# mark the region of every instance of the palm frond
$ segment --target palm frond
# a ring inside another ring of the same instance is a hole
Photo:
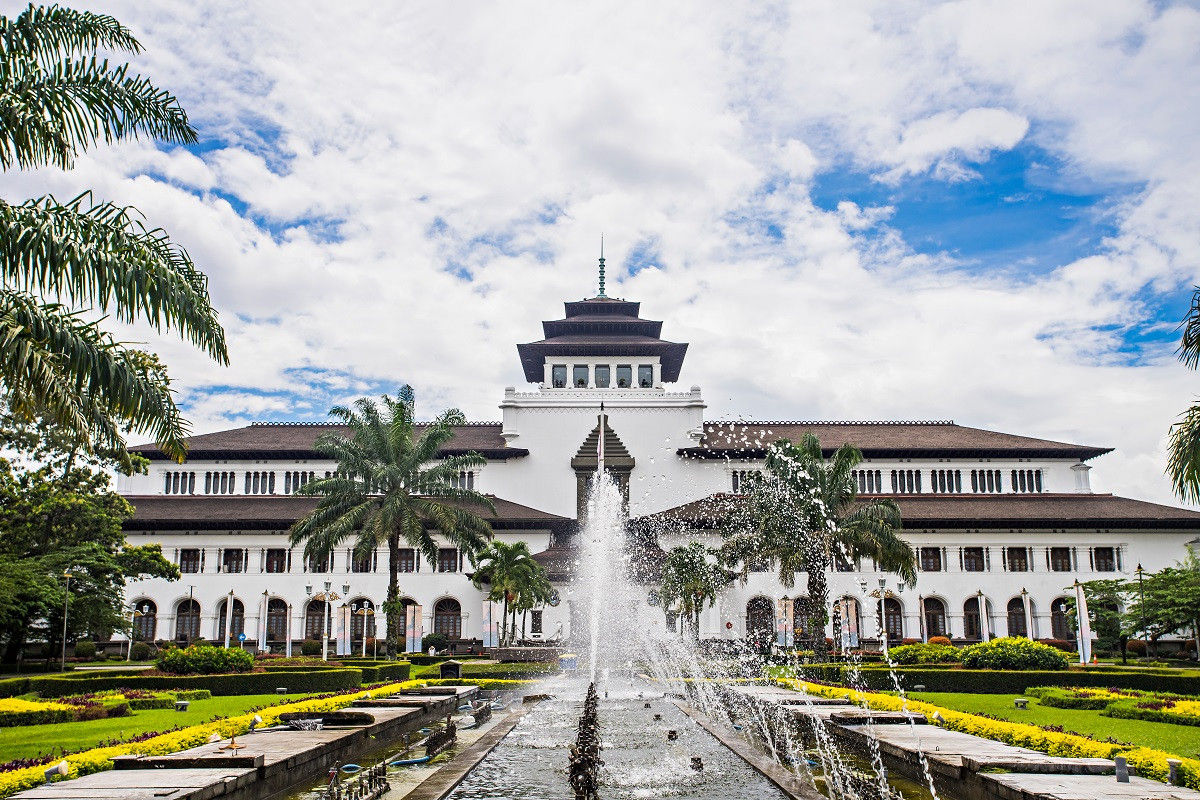
[[[1200,403],[1193,405],[1184,412],[1180,421],[1171,426],[1169,434],[1167,474],[1171,481],[1175,492],[1185,502],[1200,503]]]
[[[186,452],[187,425],[179,413],[165,372],[138,353],[117,343],[97,326],[55,304],[43,304],[27,293],[0,289],[0,382],[13,409],[19,413],[45,415],[92,443],[100,433],[109,447],[124,448],[119,436],[112,442],[116,421],[133,431],[153,436],[165,453],[181,460]]]
[[[1196,369],[1200,364],[1200,286],[1194,288],[1190,306],[1188,311],[1180,325],[1183,332],[1180,344],[1176,351],[1179,358],[1189,369]]]
[[[175,96],[151,83],[149,79],[129,72],[129,65],[112,66],[107,60],[82,56],[47,64],[27,53],[11,52],[0,58],[0,167],[6,169],[16,166],[26,169],[50,165],[69,170],[76,156],[97,144],[144,136],[166,142],[188,144],[197,142],[197,134]]]
[[[0,16],[0,59],[10,53],[23,53],[45,60],[55,60],[74,54],[95,50],[100,48],[137,54],[142,51],[141,45],[129,30],[112,16],[57,6],[36,6],[31,4],[14,19]]]
[[[209,298],[206,276],[196,268],[186,251],[172,244],[162,229],[147,229],[133,210],[108,203],[94,204],[88,192],[62,204],[50,195],[14,206],[0,201],[0,279],[9,286],[64,298],[75,304],[111,313],[124,322],[143,321],[159,331],[174,329],[219,362],[229,363],[225,337]]]

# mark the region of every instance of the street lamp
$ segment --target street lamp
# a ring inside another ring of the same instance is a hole
[[[1143,640],[1146,645],[1146,655],[1149,656],[1149,638],[1146,623],[1146,613],[1144,595],[1143,567],[1139,562],[1135,570],[1138,577],[1139,587],[1139,600],[1142,634]]]
[[[880,599],[880,634],[882,646],[882,654],[885,661],[888,661],[888,639],[886,621],[886,615],[885,598],[887,593],[886,586],[886,579],[882,577],[878,579]]]
[[[144,616],[149,607],[143,604],[143,610],[139,610],[135,604],[129,608],[130,616],[130,632],[127,638],[127,662],[131,661],[131,649],[133,638],[135,634],[134,626],[136,618]]]
[[[362,628],[363,632],[362,645],[362,657],[366,658],[367,626],[367,617],[373,616],[375,613],[369,600],[364,600],[361,608],[356,604],[351,604],[352,614],[362,617]]]
[[[324,583],[324,591],[313,596],[312,585],[306,586],[306,592],[312,599],[322,601],[324,606],[323,611],[322,640],[322,657],[323,661],[328,661],[328,643],[331,602],[340,599],[344,596],[330,590],[333,584],[328,579]],[[342,586],[344,594],[349,594],[350,587],[347,583]]]

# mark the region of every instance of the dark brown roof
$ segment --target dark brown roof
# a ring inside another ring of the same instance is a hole
[[[889,496],[900,507],[904,528],[977,529],[1020,528],[1159,528],[1200,530],[1200,512],[1106,494],[1050,494],[1014,495],[911,495]],[[730,494],[717,494],[637,520],[638,526],[649,528],[678,525],[701,528],[710,527],[725,516],[739,499]]]
[[[333,423],[254,423],[245,427],[187,437],[189,457],[194,459],[229,458],[289,458],[308,459],[319,458],[312,445],[319,435],[329,432],[346,434],[350,431],[346,426]],[[474,452],[491,459],[504,459],[529,455],[527,449],[509,447],[500,435],[501,422],[469,423],[454,427],[455,436],[440,454],[444,456]],[[155,444],[144,444],[129,449],[152,459],[166,458]],[[426,426],[419,423],[416,427],[418,435]]]
[[[702,458],[762,458],[770,444],[782,439],[798,441],[807,433],[816,434],[827,454],[848,443],[858,447],[867,458],[910,457],[983,457],[996,455],[1088,459],[1110,452],[1111,448],[1094,447],[1021,436],[957,425],[951,421],[917,422],[899,421],[865,422],[810,421],[725,422],[705,422],[703,437],[697,446],[679,449],[679,455]]]
[[[555,582],[561,582],[569,580],[573,577],[580,551],[573,544],[573,540],[559,541],[564,537],[556,537],[548,549],[533,554],[533,559],[541,565],[545,570],[549,579]]]
[[[663,382],[676,382],[688,344],[671,342],[660,339],[662,322],[639,318],[640,303],[604,297],[597,297],[585,300],[565,303],[565,318],[543,322],[544,340],[516,345],[527,380],[534,383],[544,381],[544,365],[546,357],[605,356],[658,356],[661,361]]]
[[[125,523],[126,530],[189,530],[204,529],[283,530],[316,507],[319,498],[293,495],[230,495],[178,496],[148,495],[125,497],[135,508],[134,517]],[[485,508],[474,509],[497,529],[563,529],[573,524],[573,520],[492,496],[496,511],[494,516]]]

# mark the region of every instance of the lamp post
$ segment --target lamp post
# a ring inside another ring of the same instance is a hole
[[[367,628],[368,624],[367,618],[374,615],[375,613],[368,600],[364,600],[361,607],[357,607],[357,603],[351,606],[353,614],[361,617],[363,621],[362,624],[363,635],[362,642],[362,658],[366,657]]]
[[[322,657],[323,661],[328,661],[328,640],[329,632],[330,602],[342,598],[335,592],[331,591],[332,585],[331,581],[327,580],[324,583],[324,591],[313,596],[313,589],[311,585],[306,586],[306,592],[312,599],[321,601],[323,605],[322,644]],[[343,586],[345,593],[349,594],[349,584]]]
[[[1141,631],[1144,643],[1146,644],[1146,655],[1149,656],[1149,639],[1146,622],[1146,613],[1144,595],[1144,584],[1143,575],[1144,573],[1142,565],[1138,563],[1135,571],[1138,577],[1139,589],[1139,601],[1141,621]]]
[[[885,598],[887,593],[886,586],[886,579],[882,577],[878,579],[880,597],[879,601],[880,605],[880,632],[882,647],[882,654],[885,661],[888,661],[888,635],[887,628]]]

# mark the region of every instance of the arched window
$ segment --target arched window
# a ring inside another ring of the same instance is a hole
[[[236,598],[233,600],[231,632],[230,636],[231,642],[236,642],[238,636],[244,632],[244,604]],[[218,605],[218,625],[217,640],[223,642],[225,635],[226,620],[228,612],[228,599],[227,598]]]
[[[939,598],[924,598],[925,633],[927,637],[938,636],[947,636],[946,611],[945,605]]]
[[[769,598],[761,596],[756,596],[749,601],[746,608],[746,628],[747,636],[752,637],[766,636],[774,640],[774,602]]]
[[[980,611],[980,604],[978,596],[973,596],[966,600],[964,604],[964,637],[968,639],[982,640],[982,621]]]
[[[319,641],[327,630],[332,636],[333,632],[332,620],[325,613],[330,606],[324,601],[315,599],[309,601],[306,607],[305,618],[305,639],[315,639]]]
[[[375,616],[376,610],[372,601],[366,598],[360,598],[350,603],[351,617],[351,640],[360,641],[364,638],[364,629],[367,638],[374,638],[376,627]]]
[[[276,598],[268,600],[267,609],[267,642],[285,642],[288,637],[288,609],[286,601]]]
[[[200,604],[192,598],[178,602],[176,613],[176,639],[185,639],[190,642],[200,637]]]
[[[1007,603],[1008,635],[1011,636],[1028,637],[1029,633],[1026,625],[1025,608],[1021,597],[1014,597]]]
[[[434,632],[443,634],[450,639],[456,639],[461,638],[461,607],[458,601],[452,598],[444,598],[436,603],[434,611]]]
[[[903,619],[903,613],[901,604],[897,599],[888,597],[884,599],[885,630],[889,640],[900,640],[904,638]],[[878,622],[878,610],[876,613]]]
[[[1061,597],[1054,600],[1051,604],[1051,625],[1053,638],[1070,641],[1074,636],[1067,613],[1068,609],[1067,599]]]
[[[133,624],[133,640],[138,641],[154,641],[156,633],[157,616],[157,608],[155,602],[148,600],[140,600],[134,604],[135,613]]]

